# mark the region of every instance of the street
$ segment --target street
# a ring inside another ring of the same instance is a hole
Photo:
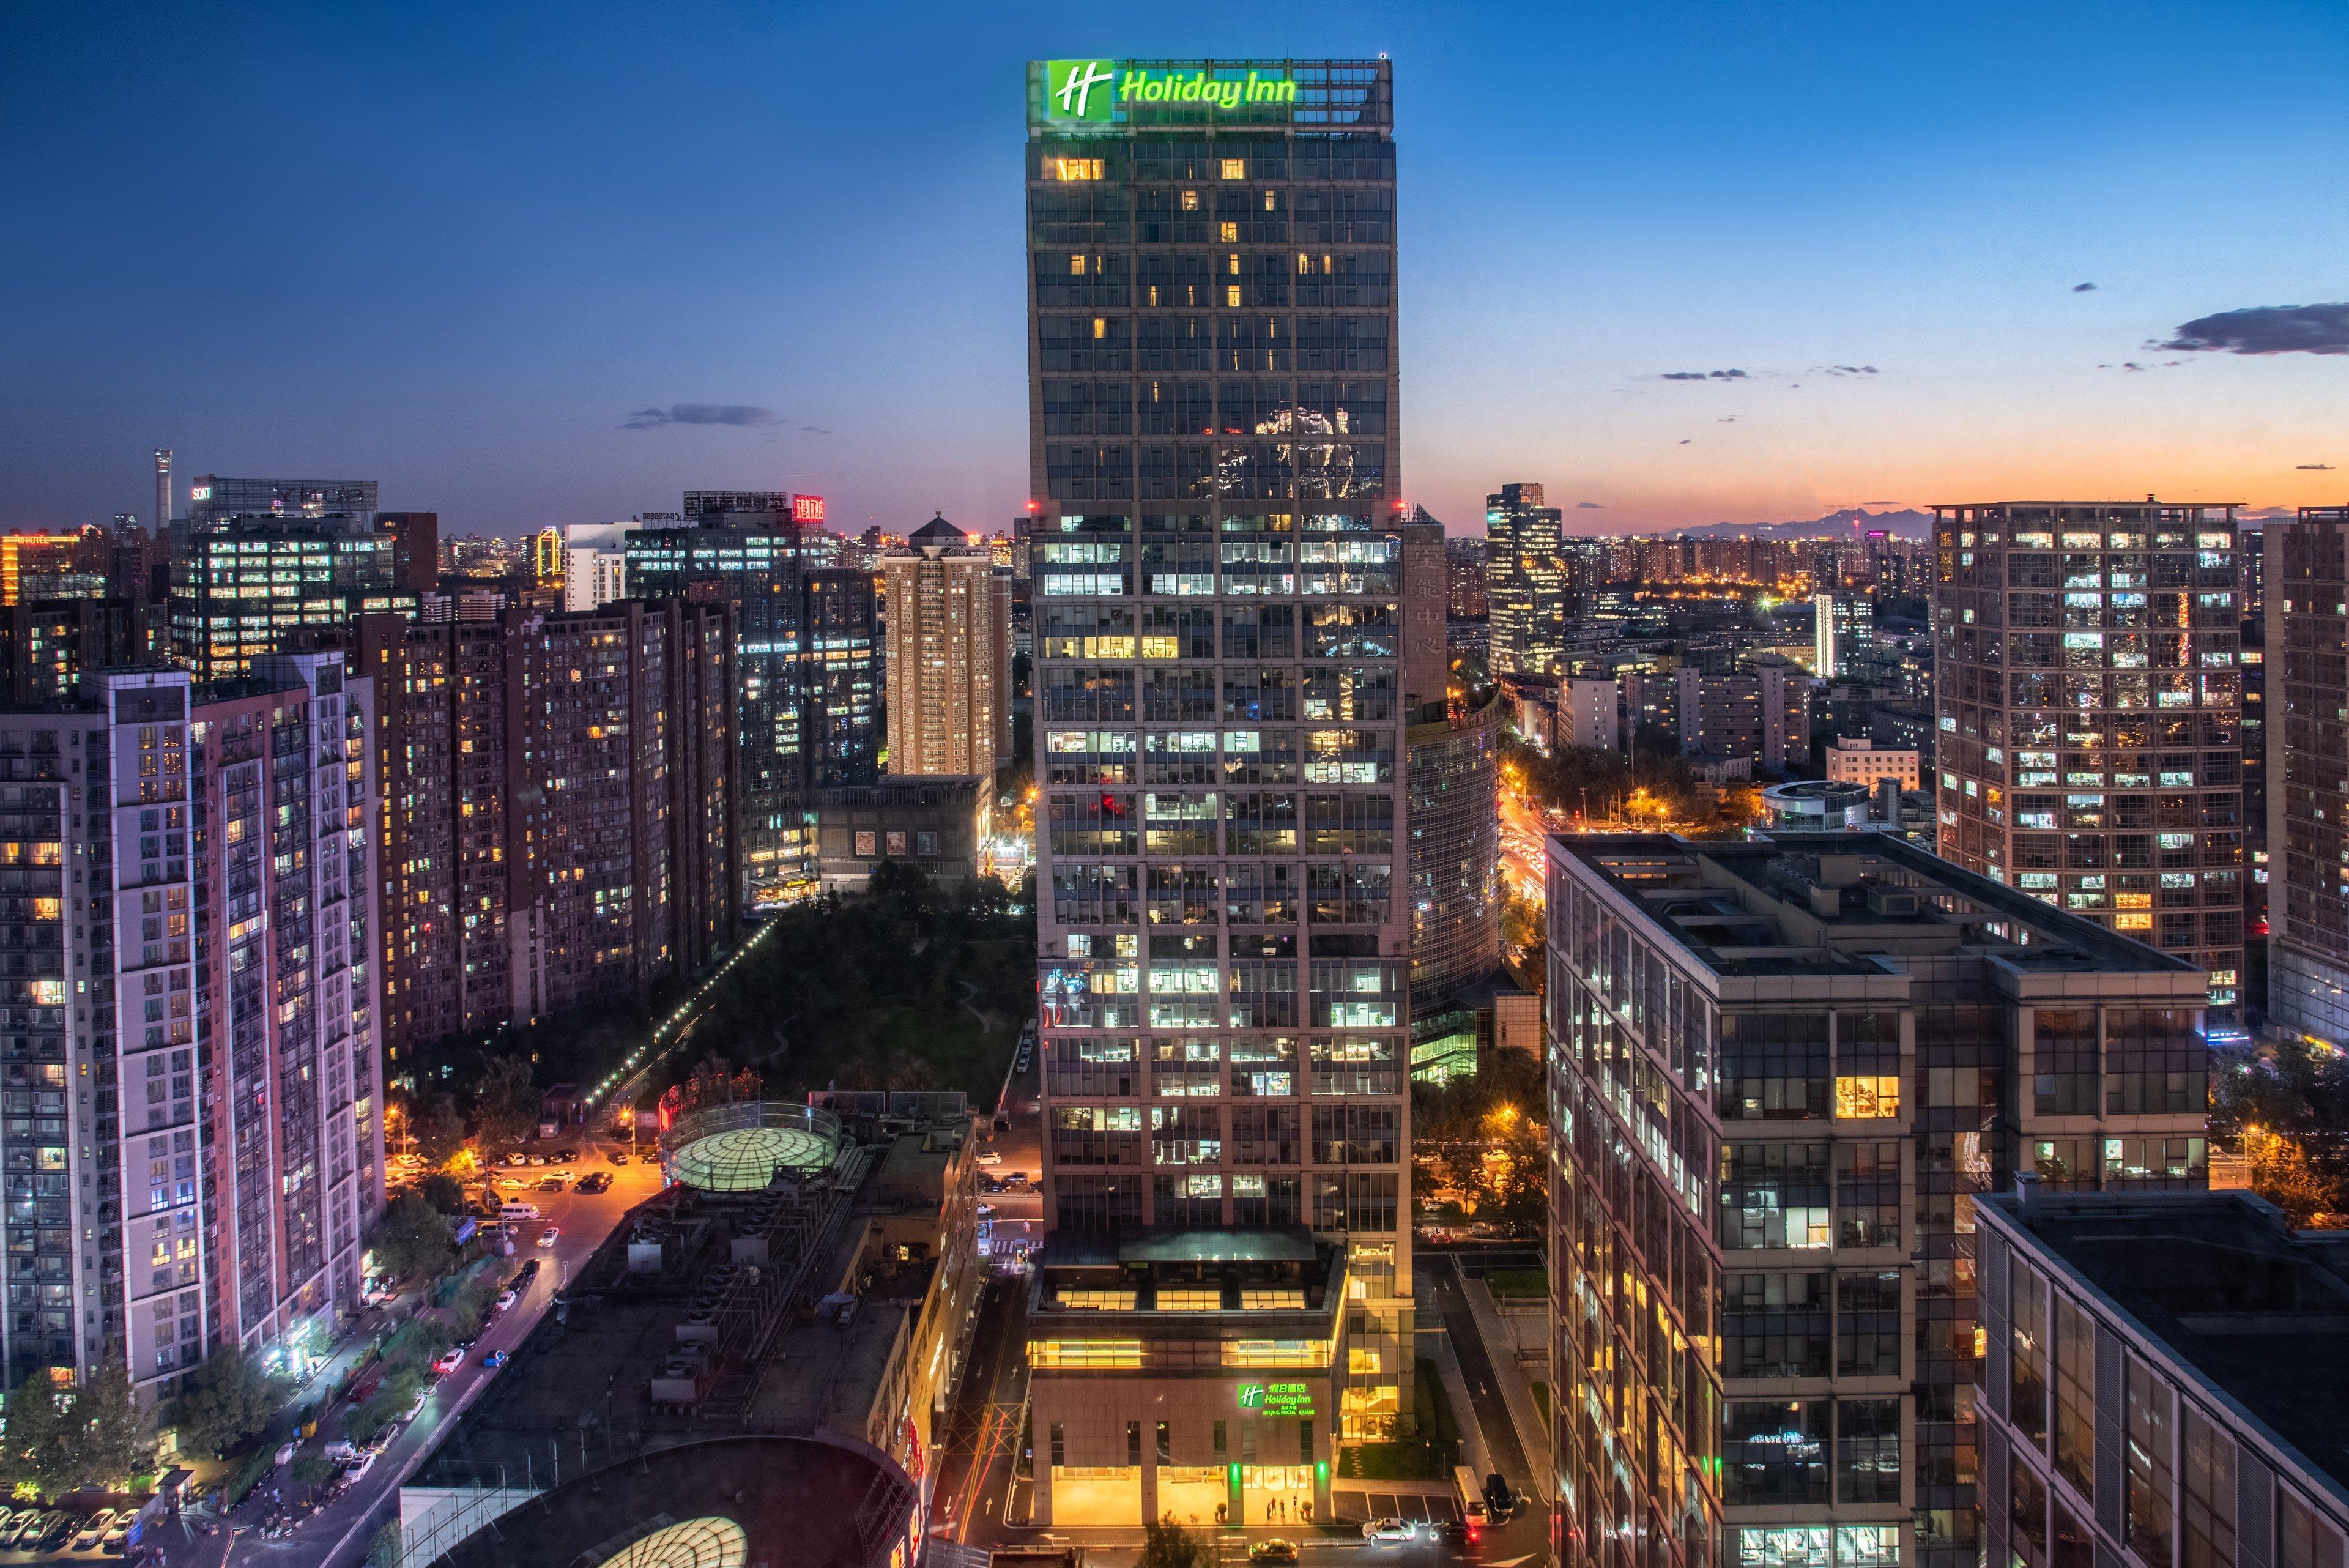
[[[568,1166],[575,1179],[597,1169],[610,1172],[614,1185],[603,1193],[518,1191],[502,1194],[536,1204],[542,1216],[519,1227],[512,1263],[541,1259],[538,1275],[516,1305],[492,1320],[461,1366],[435,1383],[422,1409],[375,1461],[364,1478],[282,1540],[265,1541],[252,1533],[196,1538],[170,1524],[156,1538],[173,1562],[219,1568],[229,1563],[281,1568],[349,1568],[361,1562],[376,1531],[397,1514],[398,1487],[494,1373],[481,1364],[492,1351],[513,1351],[542,1316],[572,1272],[587,1260],[629,1210],[660,1189],[657,1157],[647,1142],[626,1167],[612,1167],[607,1154],[628,1147],[626,1140],[591,1137],[584,1128],[566,1127],[559,1137],[524,1146],[533,1151],[575,1147],[582,1157]],[[231,1521],[242,1528],[259,1522],[274,1485],[289,1501],[301,1490],[282,1468]],[[339,1438],[348,1405],[338,1404],[329,1411],[310,1448]],[[554,1247],[537,1248],[534,1239],[550,1224],[561,1231]],[[539,1179],[554,1167],[490,1171]]]

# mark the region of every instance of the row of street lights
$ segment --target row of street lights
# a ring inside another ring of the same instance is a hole
[[[678,1042],[679,1032],[709,992],[747,956],[777,927],[772,919],[764,923],[707,978],[668,1015],[657,1024],[650,1038],[586,1095],[584,1103],[589,1109],[615,1089],[631,1079],[650,1061],[656,1061]],[[635,1142],[635,1120],[633,1106],[623,1107],[624,1123],[629,1127],[632,1149]]]

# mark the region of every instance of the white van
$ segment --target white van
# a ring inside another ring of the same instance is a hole
[[[508,1223],[517,1223],[538,1219],[540,1211],[535,1204],[512,1199],[502,1202],[499,1212],[500,1219]]]

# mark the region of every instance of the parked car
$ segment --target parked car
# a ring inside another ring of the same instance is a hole
[[[533,1259],[524,1262],[512,1282],[512,1289],[518,1292],[527,1288],[536,1276],[540,1267],[539,1260]]]
[[[546,1165],[548,1161],[545,1156],[538,1154],[533,1154],[528,1157],[530,1166],[538,1167]]]
[[[512,1307],[518,1299],[518,1293],[511,1288],[504,1291],[495,1299],[495,1310],[502,1312]]]
[[[1415,1528],[1413,1523],[1399,1517],[1390,1517],[1365,1521],[1361,1527],[1361,1533],[1364,1539],[1375,1544],[1406,1543],[1415,1538]]]
[[[483,1365],[487,1369],[494,1371],[503,1366],[511,1358],[509,1353],[503,1350],[497,1350],[490,1353],[484,1359]]]
[[[404,1421],[412,1421],[420,1414],[429,1399],[430,1391],[429,1386],[419,1391],[408,1412],[400,1418]]]
[[[101,1551],[108,1555],[120,1556],[126,1554],[131,1525],[136,1519],[125,1510],[113,1527],[105,1534],[100,1543]]]
[[[541,1248],[551,1248],[554,1246],[561,1234],[559,1227],[549,1226],[537,1237],[535,1245]]]
[[[1001,1156],[999,1152],[990,1149],[981,1151],[976,1158],[980,1166],[987,1167],[999,1166],[1001,1162]]]
[[[555,1151],[554,1158],[558,1163],[568,1163],[577,1159],[579,1151],[574,1147],[564,1147]]]
[[[14,1545],[15,1538],[39,1517],[39,1511],[28,1507],[0,1514],[0,1550]]]
[[[466,1352],[462,1346],[453,1346],[433,1362],[433,1371],[438,1376],[445,1376],[458,1369],[464,1362]]]
[[[74,1540],[73,1550],[87,1551],[97,1547],[119,1517],[119,1511],[111,1507],[100,1509],[86,1520]]]
[[[1249,1547],[1248,1555],[1250,1563],[1297,1564],[1300,1559],[1299,1550],[1295,1542],[1283,1538],[1275,1537],[1256,1542]]]
[[[630,1156],[624,1150],[614,1150],[607,1157],[610,1163],[616,1167],[624,1167],[630,1163]]]
[[[290,1463],[298,1449],[298,1442],[287,1442],[277,1449],[274,1458],[274,1465],[280,1469]]]
[[[20,1549],[29,1548],[36,1551],[53,1552],[62,1548],[72,1534],[75,1522],[74,1516],[61,1511],[53,1511],[42,1516],[34,1533],[19,1543]]]
[[[563,1190],[565,1185],[563,1179],[557,1177],[550,1176],[537,1182],[538,1190],[548,1192],[555,1192]]]

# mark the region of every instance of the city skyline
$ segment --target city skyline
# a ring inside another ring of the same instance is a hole
[[[1637,531],[2021,494],[2137,494],[2265,507],[2337,503],[2349,460],[2329,434],[2349,332],[2338,276],[2341,106],[2313,86],[2349,58],[2349,22],[2313,6],[2272,5],[2203,18],[2100,9],[1834,25],[1823,10],[1756,21],[1709,9],[1641,19],[1392,8],[1303,25],[1102,26],[1069,6],[980,18],[911,9],[879,24],[770,16],[585,16],[543,29],[520,13],[151,17],[118,28],[36,21],[5,111],[11,204],[50,239],[0,262],[19,297],[47,302],[6,347],[0,527],[72,525],[151,508],[151,448],[174,447],[181,472],[380,473],[391,505],[438,509],[450,534],[520,532],[660,509],[688,484],[822,492],[844,531],[915,524],[933,509],[992,532],[1025,506],[1021,410],[988,391],[1020,379],[1019,211],[1003,196],[1019,147],[1021,62],[1092,46],[1166,57],[1392,55],[1423,126],[1403,170],[1400,352],[1420,390],[1403,444],[1414,500],[1462,534],[1500,483],[1543,482],[1576,532]],[[336,107],[290,138],[268,117],[179,112],[191,80],[218,99],[293,84]],[[2145,90],[2190,58],[2192,96]]]

